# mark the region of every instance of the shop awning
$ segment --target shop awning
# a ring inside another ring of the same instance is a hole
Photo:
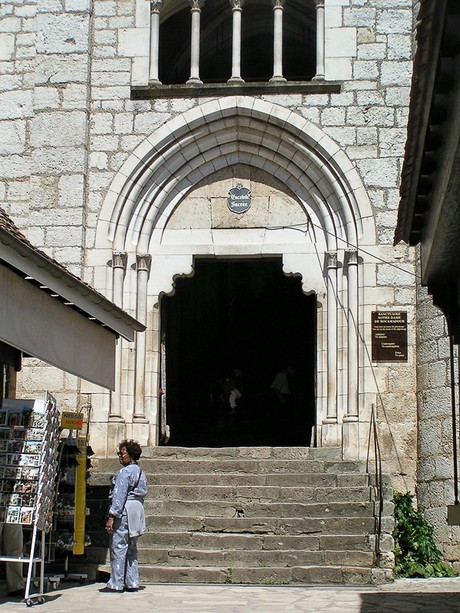
[[[10,270],[0,266],[0,340],[30,355],[41,359],[61,369],[104,387],[114,389],[114,372],[116,335],[102,326],[96,324],[35,287]]]
[[[78,278],[57,262],[32,246],[0,208],[0,341],[21,351],[86,380],[109,389],[114,389],[115,373],[115,354],[117,338],[121,337],[133,342],[136,332],[144,332],[145,326]]]

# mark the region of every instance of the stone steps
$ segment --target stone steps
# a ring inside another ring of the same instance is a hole
[[[371,569],[357,566],[295,565],[288,567],[282,567],[274,566],[269,568],[257,566],[249,566],[242,568],[232,566],[210,567],[195,567],[150,565],[142,567],[142,580],[147,583],[207,583],[283,585],[308,584],[333,585],[368,585],[373,582],[374,576]]]
[[[338,449],[284,448],[221,448],[215,449],[162,447],[146,450],[142,457],[142,467],[148,476],[149,493],[145,503],[148,531],[138,542],[140,572],[144,582],[179,582],[297,584],[367,584],[391,579],[391,571],[376,568],[374,491],[362,462],[341,461]],[[107,538],[101,529],[92,533],[93,546],[88,551],[88,561],[99,562],[99,568],[108,570]],[[106,485],[100,504],[105,506],[108,479],[119,467],[116,460],[98,460],[95,488]]]
[[[194,461],[161,459],[155,460],[142,460],[142,467],[146,474],[162,474],[163,481],[169,473],[195,476],[204,474],[215,475],[245,475],[262,477],[266,475],[273,479],[277,475],[283,477],[287,475],[308,475],[312,474],[331,475],[336,478],[340,475],[345,476],[364,473],[364,469],[361,463],[314,460],[276,460],[270,459],[264,460],[256,459],[252,460],[246,459],[240,460],[220,460],[215,459]],[[100,460],[94,463],[96,469],[93,483],[104,485],[99,481],[109,475],[115,473],[119,467],[113,460]]]
[[[234,517],[241,508],[246,516],[255,517],[262,515],[277,517],[318,517],[322,518],[337,517],[368,517],[373,514],[374,503],[370,501],[350,503],[338,502],[323,503],[291,502],[265,502],[251,501],[241,504],[236,500],[222,501],[217,500],[211,501],[204,501],[199,499],[186,501],[169,499],[165,500],[154,500],[150,498],[145,503],[146,515],[162,515],[175,514],[189,516],[204,515],[208,517]]]
[[[144,564],[160,564],[166,566],[181,566],[188,567],[231,566],[235,568],[242,568],[251,567],[256,559],[258,565],[262,567],[286,567],[302,565],[324,565],[345,564],[347,556],[355,564],[361,566],[372,566],[373,560],[373,553],[369,551],[354,551],[345,555],[343,551],[302,550],[280,549],[272,551],[255,549],[243,549],[221,550],[205,549],[201,550],[194,547],[190,549],[176,548],[172,550],[156,548],[140,552]]]
[[[278,549],[309,550],[327,550],[331,549],[335,551],[349,550],[369,550],[369,536],[361,534],[357,535],[326,535],[319,533],[304,535],[266,535],[246,533],[220,533],[192,532],[188,533],[176,532],[155,533],[149,531],[138,543],[139,549],[148,549],[156,546],[161,547],[172,544],[177,548],[192,548],[203,549],[208,546],[211,550],[249,550],[274,551]]]
[[[182,447],[162,446],[160,447],[151,447],[143,449],[142,460],[144,462],[150,459],[171,459],[191,461],[201,461],[202,458],[208,459],[211,457],[221,460],[227,459],[231,460],[240,459],[261,459],[290,460],[309,459],[335,461],[342,461],[342,450],[337,447],[324,447],[320,448],[304,447],[243,447]]]
[[[234,485],[241,486],[303,486],[326,487],[359,487],[368,485],[368,476],[362,473],[348,474],[301,473],[267,473],[263,474],[239,473],[219,473],[219,486],[230,486]],[[213,482],[215,473],[163,473],[155,474],[155,485],[163,485],[208,485]]]
[[[365,501],[370,499],[370,487],[319,487],[301,486],[297,487],[289,486],[248,486],[235,484],[231,486],[211,485],[207,486],[197,485],[165,485],[154,485],[149,487],[149,498],[154,500],[201,501],[229,501],[243,504],[255,501],[262,503],[289,501],[296,502],[310,502],[314,503],[329,502],[352,502],[356,500]]]
[[[248,532],[254,534],[313,534],[323,530],[324,522],[323,518],[291,517],[249,517],[227,518],[223,517],[154,515],[148,517],[149,528],[154,532],[174,532],[178,531],[232,533],[244,534]],[[373,517],[335,517],[335,530],[341,534],[367,534],[373,531],[375,521]]]
[[[162,459],[152,460],[143,460],[142,465],[146,472],[159,472],[163,473],[176,472],[180,464],[181,472],[194,474],[199,473],[217,474],[226,473],[248,473],[252,474],[277,473],[284,474],[293,472],[298,473],[343,473],[352,474],[356,472],[363,472],[363,466],[354,462],[348,462],[317,460],[308,459],[294,460],[259,459],[226,460],[212,459],[195,461]]]

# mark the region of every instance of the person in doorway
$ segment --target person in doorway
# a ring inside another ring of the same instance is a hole
[[[0,523],[0,532],[1,554],[5,556],[23,557],[23,532],[21,524]],[[19,598],[23,598],[25,594],[25,583],[23,577],[23,566],[21,562],[6,562],[6,576],[7,592],[9,597]]]
[[[217,443],[230,443],[234,436],[236,417],[236,413],[238,404],[242,397],[242,386],[241,373],[240,369],[235,368],[225,377],[219,378],[212,383],[210,389],[210,394],[211,402],[215,412]]]
[[[148,489],[146,477],[138,463],[142,451],[140,445],[132,440],[124,440],[119,445],[118,457],[122,467],[112,479],[112,485],[109,497],[111,501],[108,518],[106,522],[106,530],[111,536],[110,552],[111,562],[111,573],[110,578],[104,591],[119,592],[128,591],[137,591],[139,587],[139,576],[137,550],[137,538],[144,533],[146,528],[145,524],[144,501]]]
[[[270,389],[272,400],[272,405],[274,413],[270,429],[271,444],[288,444],[290,440],[289,432],[295,429],[294,423],[293,406],[293,381],[295,374],[295,369],[288,365],[277,372],[271,384]]]
[[[229,407],[229,415],[235,415],[239,400],[242,398],[242,374],[240,368],[234,368],[229,376],[225,378],[223,385],[223,390],[224,396]]]
[[[276,373],[270,387],[271,391],[278,401],[280,405],[288,405],[292,396],[292,379],[295,374],[295,370],[291,366],[287,366]]]

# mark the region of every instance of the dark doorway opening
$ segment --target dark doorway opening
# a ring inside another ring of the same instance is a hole
[[[243,260],[196,259],[194,277],[176,279],[175,295],[161,299],[162,332],[166,348],[166,394],[167,420],[172,433],[168,444],[182,446],[307,446],[311,444],[315,413],[316,296],[303,294],[300,278],[286,277],[282,270],[282,259],[278,258]],[[271,389],[275,374],[288,367],[294,369],[289,374],[289,394],[281,399]],[[241,392],[234,411],[228,403],[228,389],[221,394],[226,387],[222,382],[236,379]]]

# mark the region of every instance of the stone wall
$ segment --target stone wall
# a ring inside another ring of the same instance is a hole
[[[4,122],[7,137],[1,144],[2,204],[34,243],[110,298],[110,251],[97,250],[96,234],[103,205],[117,172],[139,144],[145,141],[158,127],[209,100],[198,97],[176,99],[130,100],[130,87],[138,73],[136,34],[146,26],[137,22],[139,11],[145,16],[145,1],[83,0],[49,0],[36,5],[9,0],[0,6],[5,16],[1,23],[1,116]],[[383,448],[388,468],[402,488],[414,486],[416,461],[414,255],[404,244],[393,248],[393,236],[399,202],[399,182],[405,138],[412,63],[412,0],[336,0],[326,3],[326,78],[342,81],[341,93],[281,95],[268,91],[257,96],[268,103],[285,108],[310,121],[335,142],[360,175],[372,207],[377,240],[370,245],[368,236],[363,238],[360,296],[362,332],[360,389],[363,421],[368,423],[372,398],[376,400]],[[101,441],[110,401],[109,394],[66,375],[32,360],[26,362],[20,383],[22,394],[36,396],[48,387],[55,394],[64,409],[81,405],[80,392],[92,395],[94,425]],[[394,308],[408,311],[410,352],[407,364],[370,364],[370,312],[379,308]],[[135,296],[133,291],[123,307],[135,315]],[[105,441],[98,451],[105,453]]]
[[[460,527],[447,525],[447,506],[455,503],[454,488],[453,431],[451,401],[450,347],[446,319],[440,310],[433,306],[432,298],[428,294],[426,288],[419,285],[417,289],[417,391],[418,413],[418,481],[416,490],[418,505],[428,521],[434,526],[436,542],[447,561],[456,561],[457,568],[460,555]],[[457,348],[455,348],[455,358],[454,371],[456,380],[458,371]],[[456,385],[457,406],[458,404],[458,385]],[[458,443],[458,414],[457,416],[457,445]]]
[[[30,2],[19,0],[5,1],[0,6],[0,116],[2,136],[0,144],[0,203],[33,244],[68,268],[73,273],[84,278],[85,197],[87,176],[89,75],[90,55],[90,0],[71,0],[67,2]],[[54,392],[63,409],[77,408],[80,402],[78,395],[79,379],[33,359],[24,359],[24,371],[19,379],[18,395],[38,397],[47,389]]]
[[[31,187],[30,183],[31,167],[29,156],[30,144],[30,126],[33,115],[33,100],[36,48],[35,44],[36,16],[36,5],[9,1],[2,3],[0,7],[0,118],[1,124],[0,155],[0,201],[7,212],[11,214],[17,224],[23,228],[28,226]]]

